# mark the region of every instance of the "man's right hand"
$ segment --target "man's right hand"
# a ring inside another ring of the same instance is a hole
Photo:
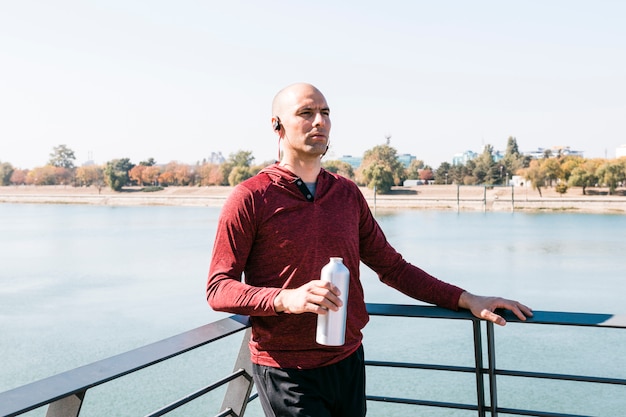
[[[307,283],[296,289],[282,289],[274,299],[274,307],[276,312],[282,312],[294,314],[299,314],[309,312],[319,314],[326,314],[328,310],[337,311],[343,304],[339,298],[340,292],[338,288],[328,281],[316,280]]]

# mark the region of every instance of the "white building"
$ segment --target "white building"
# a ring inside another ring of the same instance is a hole
[[[547,152],[550,157],[565,156],[575,156],[584,157],[584,152],[582,151],[573,150],[568,146],[554,146],[550,148],[538,148],[535,150],[523,152],[523,154],[531,157],[537,159],[541,159],[545,157]]]
[[[617,147],[615,152],[616,158],[625,157],[626,157],[626,144],[625,144],[618,147]]]

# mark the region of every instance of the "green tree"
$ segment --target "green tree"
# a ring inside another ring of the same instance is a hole
[[[545,161],[546,159],[540,160],[532,160],[529,167],[523,170],[522,175],[526,181],[530,181],[532,188],[537,190],[540,196],[542,196],[541,187],[545,186],[547,177],[545,171],[542,166],[542,161]]]
[[[384,193],[388,193],[393,185],[400,185],[406,178],[406,172],[402,163],[398,160],[396,149],[388,145],[379,145],[365,152],[361,166],[358,171],[357,178],[364,184],[370,188],[376,186],[377,192]]]
[[[75,168],[74,162],[76,158],[73,151],[64,144],[58,146],[54,147],[52,152],[49,156],[50,158],[48,164],[55,167],[60,167],[65,168],[71,170]]]
[[[561,178],[563,175],[559,159],[553,158],[544,159],[541,163],[541,166],[549,183],[550,188],[553,184],[553,182]]]
[[[374,189],[379,193],[384,194],[389,192],[394,184],[394,180],[393,175],[386,165],[379,161],[375,161],[365,167],[362,171],[363,178],[366,180],[365,185],[369,188]]]
[[[5,162],[4,163],[0,162],[0,185],[3,186],[10,185],[11,183],[11,177],[14,171],[14,170],[13,166],[9,163]]]
[[[95,165],[89,165],[87,166],[81,166],[76,169],[76,178],[79,184],[83,186],[90,186],[95,185],[100,190],[104,182],[104,173],[102,167]]]
[[[573,170],[578,167],[584,164],[585,160],[581,157],[575,156],[567,156],[562,159],[561,164],[561,177],[564,181],[568,182]]]
[[[220,164],[221,173],[223,180],[221,185],[231,185],[231,174],[235,167],[250,168],[254,158],[251,153],[253,152],[240,150],[235,153],[230,154],[228,159],[224,163]],[[238,170],[238,172],[232,176],[233,180],[242,182],[238,180],[248,175],[253,176],[252,170],[248,169],[246,170]]]
[[[117,159],[107,162],[104,173],[105,177],[105,180],[112,190],[117,191],[121,191],[122,187],[129,183],[129,172],[134,166],[127,157],[121,159]]]
[[[251,151],[245,151],[241,150],[229,155],[229,161],[235,166],[246,167],[250,167],[255,159]]]
[[[499,182],[500,178],[500,174],[499,165],[493,160],[493,147],[490,145],[485,145],[483,152],[474,160],[475,163],[475,167],[472,172],[477,184],[484,184],[491,185]]]
[[[151,157],[146,160],[139,163],[139,166],[152,166],[156,165],[156,162],[154,158]]]
[[[524,167],[524,158],[519,151],[518,145],[515,137],[510,136],[507,141],[507,145],[504,157],[500,162],[504,166],[504,170],[506,174],[515,175],[520,168]]]
[[[616,189],[619,183],[622,183],[626,179],[626,175],[623,164],[618,160],[608,160],[603,164],[599,167],[597,173],[601,183],[609,187],[609,195],[615,194]]]
[[[455,180],[455,173],[456,169],[448,162],[442,162],[438,168],[436,169],[434,178],[435,180],[435,184],[452,184]]]
[[[595,186],[598,182],[597,170],[600,164],[600,160],[586,160],[581,164],[575,167],[571,171],[568,180],[568,184],[571,186],[578,186],[582,188],[582,194],[586,196],[586,188]]]
[[[407,179],[419,179],[420,177],[420,171],[424,169],[425,167],[424,161],[416,159],[412,160],[409,166],[406,170],[406,175]]]
[[[253,173],[250,167],[246,166],[234,166],[229,175],[228,182],[230,186],[234,186],[240,183],[253,176]]]
[[[322,165],[327,171],[341,175],[347,178],[354,179],[354,170],[352,166],[348,163],[343,161],[336,160],[327,161],[322,163]]]

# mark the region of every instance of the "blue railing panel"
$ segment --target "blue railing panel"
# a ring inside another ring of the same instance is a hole
[[[419,361],[403,361],[397,357],[367,362],[368,369],[399,369],[408,384],[416,386],[415,376],[409,372],[447,374],[460,382],[459,388],[468,389],[459,401],[413,398],[420,395],[413,390],[396,395],[369,395],[367,399],[373,403],[387,403],[410,407],[421,406],[494,417],[499,414],[554,417],[579,416],[574,413],[560,413],[548,410],[538,411],[514,404],[498,405],[505,399],[509,400],[505,394],[527,386],[516,381],[536,381],[529,386],[540,385],[540,380],[550,384],[586,384],[617,390],[615,397],[626,398],[622,390],[626,383],[619,369],[612,375],[580,375],[576,373],[548,371],[544,369],[520,370],[522,363],[499,368],[495,358],[508,354],[497,344],[499,328],[479,320],[466,311],[456,312],[431,306],[368,304],[369,315],[385,317],[402,323],[413,318],[441,319],[468,322],[467,330],[462,322],[453,326],[456,332],[463,332],[463,346],[475,351],[464,355],[463,364],[416,363]],[[51,416],[65,416],[61,411],[67,404],[74,414],[78,416],[84,395],[89,389],[206,345],[249,328],[248,317],[232,316],[155,343],[11,390],[0,393],[0,416],[18,415],[46,404],[54,404],[48,411]],[[587,327],[595,332],[613,329],[626,329],[626,317],[617,315],[536,311],[534,317],[524,323],[508,312],[503,313],[508,322],[523,324],[524,334],[526,324]],[[246,403],[233,397],[251,396],[249,370],[236,371],[249,361],[245,339],[234,369],[238,376],[228,376],[156,411],[152,415],[160,415],[190,401],[231,379],[243,385],[230,385],[219,415],[235,415],[229,404],[240,409],[239,415],[243,415]],[[509,329],[504,339],[510,338],[514,329]],[[590,388],[589,392],[601,392],[595,388]],[[590,403],[595,398],[581,399]],[[397,330],[407,332],[405,326]],[[389,384],[394,385],[396,380],[390,380]],[[72,401],[59,402],[62,398]]]

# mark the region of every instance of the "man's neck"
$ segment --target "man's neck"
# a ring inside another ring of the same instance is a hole
[[[279,165],[288,169],[304,181],[309,183],[316,182],[318,176],[321,169],[321,162],[319,158],[310,161],[294,160],[287,158],[283,158]]]

